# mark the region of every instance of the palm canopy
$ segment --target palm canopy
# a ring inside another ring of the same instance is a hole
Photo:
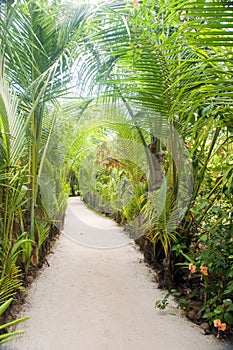
[[[168,1],[155,3],[150,1],[144,1],[138,9],[127,3],[124,8],[120,2],[119,9],[108,7],[105,11],[105,19],[101,17],[94,22],[95,30],[91,37],[92,45],[88,47],[88,62],[90,69],[84,64],[82,73],[86,73],[87,80],[94,71],[93,80],[106,87],[111,96],[119,96],[145,107],[149,107],[174,121],[176,115],[182,116],[193,115],[198,107],[205,108],[218,105],[219,112],[225,116],[220,119],[230,126],[230,117],[232,101],[231,78],[231,65],[232,43],[231,32],[233,24],[231,16],[232,6],[231,2],[193,1],[186,2]]]
[[[56,7],[52,4],[45,7],[43,3],[32,1],[21,1],[11,7],[5,16],[1,16],[1,38],[2,46],[1,55],[4,59],[4,64],[5,74],[22,99],[26,101],[31,100],[35,101],[39,97],[45,102],[60,96],[67,88],[67,84],[70,80],[70,70],[75,54],[78,54],[77,46],[82,29],[82,25],[91,13],[91,6],[82,5],[78,8],[71,11],[68,7],[60,5]]]

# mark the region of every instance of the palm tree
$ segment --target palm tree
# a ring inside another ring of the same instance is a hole
[[[56,99],[64,93],[71,78],[71,68],[73,60],[79,52],[72,40],[78,43],[83,24],[90,14],[90,7],[83,5],[77,9],[71,10],[58,3],[49,5],[45,2],[35,2],[21,1],[8,8],[1,19],[1,40],[2,46],[1,59],[4,64],[4,75],[14,89],[19,100],[19,107],[23,112],[25,129],[27,137],[28,159],[23,160],[28,163],[28,192],[30,200],[30,237],[34,240],[39,240],[35,235],[35,210],[38,198],[39,179],[54,124],[55,119]],[[49,103],[54,105],[49,107]]]

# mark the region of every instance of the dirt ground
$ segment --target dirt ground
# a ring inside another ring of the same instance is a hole
[[[202,329],[182,317],[173,300],[167,309],[163,311],[154,308],[155,301],[163,298],[165,292],[158,289],[155,280],[155,273],[144,264],[142,256],[134,244],[114,222],[100,216],[89,210],[80,202],[79,198],[71,198],[68,206],[63,233],[54,248],[54,253],[50,255],[48,260],[50,267],[44,267],[39,276],[32,284],[22,314],[30,316],[30,320],[25,323],[28,333],[0,349],[11,350],[136,350],[140,349],[151,350],[224,350],[231,349],[210,335],[206,336],[202,334]]]

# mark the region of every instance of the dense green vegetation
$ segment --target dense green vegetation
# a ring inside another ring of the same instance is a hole
[[[184,285],[188,292],[185,307],[188,311],[192,300],[200,300],[202,308],[198,319],[205,319],[220,332],[233,325],[233,220],[232,201],[233,179],[232,140],[233,136],[232,97],[232,5],[230,1],[143,1],[121,2],[93,7],[88,5],[66,5],[58,1],[22,1],[1,1],[0,32],[0,127],[0,238],[0,305],[4,305],[23,285],[23,280],[32,266],[38,266],[54,227],[61,227],[69,192],[68,180],[78,178],[80,194],[88,204],[114,218],[128,230],[144,250],[146,259],[159,270],[160,284],[168,289]]]

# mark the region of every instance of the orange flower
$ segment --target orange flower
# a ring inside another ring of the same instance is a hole
[[[219,330],[224,331],[226,330],[226,323],[222,323],[218,328]]]
[[[216,319],[215,321],[214,319],[214,327],[218,327],[217,328],[221,326],[221,320],[220,319]]]
[[[205,276],[209,275],[208,274],[208,267],[204,266],[200,266],[201,273]]]
[[[221,331],[225,331],[226,329],[226,323],[222,323],[220,319],[216,319],[215,321],[214,319],[214,325],[217,329],[218,327],[219,332],[221,329]]]
[[[189,270],[192,272],[190,273],[195,273],[197,270],[196,266],[191,263],[189,265]]]

